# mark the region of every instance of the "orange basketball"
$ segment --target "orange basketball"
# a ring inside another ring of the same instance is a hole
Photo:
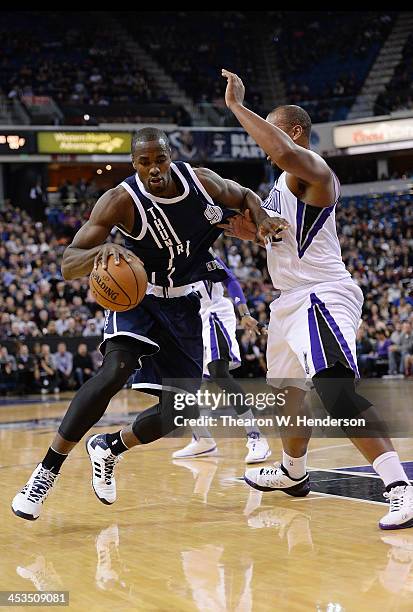
[[[91,292],[97,303],[106,309],[114,311],[126,311],[135,307],[141,302],[145,295],[148,281],[146,272],[142,264],[135,260],[128,262],[121,256],[119,265],[115,265],[114,258],[111,254],[108,259],[107,270],[103,269],[101,261],[97,268],[92,270],[89,279],[89,283]]]

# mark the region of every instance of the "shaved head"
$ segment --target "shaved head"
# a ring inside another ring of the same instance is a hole
[[[302,107],[295,105],[281,105],[272,110],[267,117],[267,121],[279,127],[282,125],[288,127],[292,128],[297,125],[301,127],[304,136],[309,140],[312,124],[311,119],[308,113]]]
[[[143,128],[137,131],[133,137],[131,145],[131,151],[134,156],[136,149],[136,147],[140,144],[157,141],[162,145],[169,149],[169,140],[165,132],[157,128],[147,127],[148,128]]]

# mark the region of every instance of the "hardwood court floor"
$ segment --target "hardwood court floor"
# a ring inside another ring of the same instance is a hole
[[[46,502],[41,518],[33,523],[15,518],[10,509],[11,499],[24,483],[49,444],[55,425],[53,419],[64,413],[68,402],[41,402],[0,407],[0,459],[1,489],[0,590],[65,590],[71,592],[69,610],[83,611],[122,610],[157,611],[311,612],[413,611],[413,530],[382,532],[376,523],[387,507],[381,501],[381,486],[377,479],[366,474],[339,472],[333,468],[366,465],[364,460],[346,439],[313,440],[308,460],[313,471],[314,493],[302,500],[278,494],[253,491],[239,479],[244,470],[244,439],[219,439],[219,457],[172,462],[170,453],[182,445],[182,438],[168,438],[126,454],[117,469],[118,501],[111,507],[98,502],[90,487],[90,465],[82,444],[77,447],[64,467],[60,481]],[[121,392],[113,402],[107,416],[114,432],[114,423],[129,420],[126,412],[138,410],[135,392]],[[413,459],[413,444],[407,439],[396,443],[403,462]],[[274,460],[279,459],[280,442],[275,437],[271,442]]]

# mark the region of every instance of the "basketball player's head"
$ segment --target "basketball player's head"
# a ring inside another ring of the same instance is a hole
[[[161,195],[166,191],[171,180],[172,180],[170,168],[171,160],[171,151],[167,135],[162,130],[147,127],[136,132],[132,140],[131,151],[132,164],[145,188],[150,193],[157,195]]]
[[[299,106],[295,105],[281,105],[272,110],[268,115],[266,119],[267,121],[289,135],[292,140],[298,145],[309,148],[310,135],[311,131],[311,118],[305,110]]]

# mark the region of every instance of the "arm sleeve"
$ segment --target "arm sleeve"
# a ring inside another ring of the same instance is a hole
[[[223,282],[227,289],[229,295],[235,305],[244,304],[246,303],[246,299],[242,289],[237,279],[234,274],[218,256],[216,259],[220,264],[227,274],[227,278]]]

